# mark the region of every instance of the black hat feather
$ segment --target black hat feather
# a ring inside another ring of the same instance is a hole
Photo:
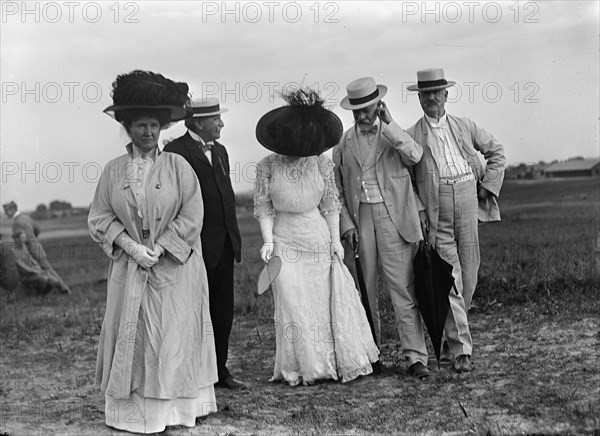
[[[308,88],[300,88],[282,94],[282,97],[289,105],[272,110],[259,119],[256,129],[256,136],[259,142],[266,148],[277,153],[289,156],[302,157],[321,154],[338,143],[343,133],[343,127],[340,119],[332,112],[324,108],[324,101],[316,90]]]
[[[135,70],[129,73],[118,75],[112,85],[112,92],[113,104],[103,111],[121,122],[133,111],[146,110],[156,110],[166,112],[166,121],[175,122],[191,116],[190,112],[184,107],[189,100],[189,86],[183,82],[175,82],[160,74],[149,71]]]

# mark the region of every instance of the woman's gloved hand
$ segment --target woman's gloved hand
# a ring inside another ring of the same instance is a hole
[[[274,246],[274,242],[265,242],[261,248],[260,251],[261,258],[266,264],[273,256]]]
[[[141,266],[144,268],[150,268],[158,262],[160,254],[145,246],[141,244],[135,243],[129,243],[124,248],[127,253]]]

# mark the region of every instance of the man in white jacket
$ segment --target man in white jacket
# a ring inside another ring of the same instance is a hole
[[[407,88],[412,91],[417,91],[424,116],[407,131],[423,149],[422,159],[415,167],[415,177],[419,198],[425,207],[428,223],[422,222],[429,230],[426,236],[429,242],[447,262],[451,263],[457,292],[451,291],[449,296],[451,308],[446,321],[445,330],[449,351],[454,358],[454,367],[457,372],[467,372],[471,370],[472,340],[467,319],[467,314],[476,286],[480,261],[478,232],[478,219],[483,222],[498,221],[500,217],[497,200],[503,182],[505,159],[503,146],[490,134],[467,118],[461,118],[447,114],[445,109],[448,93],[447,88],[456,83],[445,79],[443,68],[417,71],[418,83]],[[487,164],[484,168],[477,153],[483,154]]]
[[[403,356],[408,363],[410,374],[421,379],[429,377],[428,358],[422,325],[414,288],[413,259],[417,242],[422,239],[418,210],[418,201],[415,196],[408,167],[417,163],[422,157],[422,148],[393,120],[388,108],[382,100],[388,89],[383,85],[377,85],[374,79],[369,77],[355,80],[347,86],[347,96],[339,103],[342,108],[353,111],[355,124],[344,133],[340,142],[333,150],[336,180],[343,208],[340,219],[340,232],[347,243],[357,246],[364,273],[367,291],[378,344],[380,340],[380,319],[378,307],[378,272],[380,267],[388,283],[401,343]]]

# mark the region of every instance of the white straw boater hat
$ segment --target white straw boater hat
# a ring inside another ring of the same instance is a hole
[[[343,109],[352,110],[357,110],[373,104],[381,100],[387,94],[387,87],[384,85],[377,85],[374,78],[368,77],[357,79],[349,83],[346,88],[347,96],[342,99],[340,105]]]
[[[431,68],[417,71],[417,84],[414,84],[407,87],[407,90],[412,91],[431,91],[443,89],[455,85],[456,82],[452,81],[446,81],[444,71],[442,68]]]
[[[187,108],[193,113],[192,117],[205,117],[212,116],[228,112],[228,108],[221,108],[220,103],[218,99],[214,97],[209,97],[201,99],[193,99]]]

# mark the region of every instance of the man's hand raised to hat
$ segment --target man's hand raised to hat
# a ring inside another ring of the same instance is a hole
[[[378,110],[377,114],[379,117],[386,125],[392,123],[393,119],[390,112],[385,103],[386,102],[380,101],[378,104]]]

